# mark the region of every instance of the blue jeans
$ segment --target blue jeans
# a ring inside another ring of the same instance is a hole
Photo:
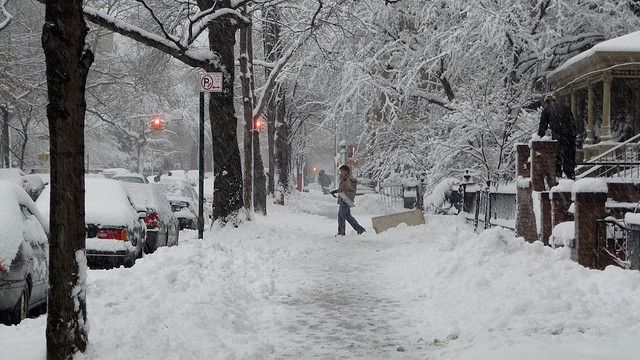
[[[338,222],[338,235],[345,235],[345,220],[349,222],[349,223],[354,229],[359,234],[365,232],[365,229],[359,225],[355,218],[351,214],[349,205],[343,202],[339,203]]]

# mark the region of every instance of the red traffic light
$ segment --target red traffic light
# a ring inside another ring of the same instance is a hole
[[[266,125],[266,121],[264,117],[263,116],[259,116],[255,118],[254,119],[254,129],[258,130],[259,131],[263,129]]]
[[[164,130],[165,124],[165,120],[159,117],[154,117],[151,121],[151,129],[155,131],[159,131]]]

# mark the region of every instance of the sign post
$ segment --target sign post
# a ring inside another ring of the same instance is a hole
[[[204,225],[204,150],[204,113],[205,93],[218,93],[222,92],[223,85],[223,78],[222,73],[202,73],[199,77],[199,87],[200,97],[199,102],[200,106],[199,113],[200,116],[199,121],[199,170],[198,187],[199,193],[198,216],[198,239],[203,239]]]

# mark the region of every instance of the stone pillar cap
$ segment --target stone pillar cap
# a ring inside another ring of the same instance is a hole
[[[586,179],[581,179],[575,182],[572,187],[572,194],[581,193],[608,193],[608,186],[605,180],[600,178],[584,178]]]

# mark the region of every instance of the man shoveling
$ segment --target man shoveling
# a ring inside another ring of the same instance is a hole
[[[354,206],[354,202],[357,185],[357,180],[351,176],[351,170],[347,165],[343,165],[339,168],[340,174],[339,188],[330,192],[335,197],[337,193],[339,207],[338,218],[338,236],[345,236],[345,220],[349,222],[349,223],[359,235],[365,232],[365,229],[359,225],[355,218],[351,215],[350,208]]]

